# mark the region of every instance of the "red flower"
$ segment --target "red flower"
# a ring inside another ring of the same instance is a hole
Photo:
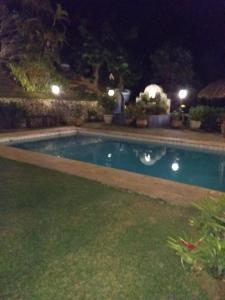
[[[194,250],[196,248],[196,244],[195,246],[194,244],[184,240],[181,240],[181,243],[190,251]]]

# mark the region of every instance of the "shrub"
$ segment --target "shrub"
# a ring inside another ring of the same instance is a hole
[[[103,109],[105,114],[112,114],[116,107],[117,106],[117,102],[115,98],[107,95],[108,94],[103,94],[99,99],[99,104]]]
[[[88,115],[88,111],[87,109],[84,105],[80,104],[75,104],[71,106],[71,117],[75,119],[76,118],[80,118],[84,120],[87,119]]]
[[[189,119],[199,121],[197,120],[202,121],[202,128],[209,131],[216,131],[220,130],[220,125],[222,121],[225,117],[224,115],[225,111],[224,108],[218,108],[206,106],[195,106],[197,107],[192,107],[189,111]]]
[[[130,104],[131,105],[126,106],[125,109],[124,113],[126,118],[129,119],[130,119],[134,118],[135,114],[135,106]]]
[[[203,121],[203,125],[202,127],[207,130],[212,131],[216,131],[220,130],[220,123],[221,125],[222,116],[224,113],[224,108],[217,108],[205,106],[205,116]]]
[[[134,117],[137,119],[145,119],[147,118],[147,114],[146,107],[140,102],[136,104],[133,110]]]
[[[147,114],[154,115],[166,114],[168,108],[167,103],[167,97],[164,96],[165,94],[156,93],[155,98],[151,98],[147,95],[149,94],[141,93],[141,103],[146,106],[146,110]]]
[[[182,266],[188,265],[192,267],[190,268],[195,271],[200,271],[204,270],[211,274],[213,277],[220,278],[225,278],[225,198],[223,197],[218,199],[207,199],[200,205],[195,205],[199,212],[199,216],[196,218],[191,220],[190,223],[197,231],[198,236],[194,241],[190,238],[185,239],[181,238],[176,239],[170,238],[169,243],[170,247],[175,250],[177,254],[181,257]]]
[[[58,100],[53,102],[51,108],[51,115],[54,116],[56,124],[57,125],[67,125],[71,124],[70,115],[70,110],[67,104],[62,101]]]
[[[28,57],[18,63],[14,63],[8,64],[12,74],[25,90],[32,93],[40,92],[45,93],[50,93],[50,87],[52,83],[61,85],[65,85],[66,81],[57,72],[53,65],[47,60],[34,58],[32,57]]]
[[[23,106],[17,103],[13,102],[8,102],[10,103],[5,102],[1,102],[0,105],[0,128],[3,129],[9,129],[20,128],[23,124],[26,116],[26,112]]]
[[[208,107],[202,106],[198,106],[194,107],[191,107],[189,111],[189,118],[190,120],[199,121],[204,121],[204,119],[205,119],[208,112]]]
[[[140,96],[142,102],[146,104],[147,104],[152,101],[152,98],[149,98],[148,94],[144,93],[142,93],[140,94],[141,98]]]
[[[173,111],[171,114],[171,119],[174,120],[181,120],[182,118],[182,112],[179,110],[175,110],[177,111]]]
[[[151,115],[156,115],[165,114],[167,112],[167,108],[168,108],[166,104],[164,102],[160,102],[162,103],[150,104],[148,105],[147,109],[147,113]]]
[[[57,125],[73,125],[75,119],[80,118],[84,120],[87,119],[88,115],[88,110],[86,106],[75,102],[71,103],[70,104],[60,100],[53,102],[53,103],[51,107],[51,115],[55,117]]]

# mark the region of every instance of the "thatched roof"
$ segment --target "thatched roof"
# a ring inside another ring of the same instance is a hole
[[[225,99],[225,80],[219,80],[217,81],[212,83],[207,86],[199,92],[198,96],[199,98],[210,99]]]

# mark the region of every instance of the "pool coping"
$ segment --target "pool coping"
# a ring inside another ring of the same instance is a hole
[[[165,143],[168,145],[173,145],[196,149],[204,149],[210,151],[225,152],[225,143],[212,141],[198,140],[186,138],[184,139],[173,137],[157,136],[153,134],[134,133],[128,132],[124,132],[107,129],[96,129],[71,126],[63,127],[33,130],[20,131],[16,132],[8,133],[0,133],[0,144],[9,144],[13,142],[20,142],[41,139],[51,138],[76,134],[77,133],[86,134],[90,134],[107,137],[111,137],[136,141],[140,141],[160,143]]]
[[[22,133],[5,134],[3,138],[0,135],[0,157],[10,159],[44,168],[50,169],[96,181],[114,187],[123,189],[148,196],[152,198],[162,199],[172,204],[179,205],[188,206],[195,202],[197,202],[206,197],[216,197],[221,195],[225,195],[225,193],[196,186],[189,185],[172,181],[121,170],[100,166],[89,163],[57,157],[45,154],[11,147],[3,144],[17,141],[21,141],[69,135],[81,133],[112,137],[123,138],[141,141],[155,141],[180,145],[190,145],[175,138],[170,138],[152,137],[148,135],[144,137],[137,134],[126,133],[122,132],[113,132],[106,130],[100,130],[71,127],[59,128],[43,130],[26,131],[24,134]],[[193,145],[199,148],[197,141]],[[222,147],[214,148],[209,150],[216,150]]]
[[[97,135],[105,137],[110,137],[128,140],[138,141],[142,142],[142,141],[150,143],[150,142],[162,144],[165,143],[168,145],[175,146],[179,146],[191,149],[200,149],[200,150],[204,149],[208,151],[225,152],[225,145],[224,143],[211,141],[210,142],[206,141],[200,141],[192,139],[183,139],[171,137],[158,136],[149,134],[142,134],[126,132],[113,131],[109,130],[101,130],[85,128],[77,128],[77,133],[84,134],[89,134]]]

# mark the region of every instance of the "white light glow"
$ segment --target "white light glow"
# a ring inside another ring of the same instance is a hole
[[[147,86],[144,91],[144,94],[148,94],[149,98],[155,99],[153,98],[155,98],[157,94],[159,94],[163,93],[163,91],[161,87],[157,85],[153,84],[152,84],[148,86]]]
[[[171,169],[176,172],[180,169],[178,168],[180,168],[178,163],[177,162],[173,162],[171,166]]]
[[[110,153],[106,156],[109,158],[113,157],[112,156],[112,154]]]
[[[144,157],[146,162],[150,162],[151,160],[151,156],[152,155],[148,154],[145,153]]]
[[[55,95],[59,95],[60,93],[60,87],[57,85],[52,85],[51,88],[52,93]]]
[[[109,89],[108,92],[108,96],[113,97],[115,94],[115,90],[111,89]]]
[[[178,96],[181,100],[185,99],[188,95],[188,90],[186,89],[182,89],[178,92]]]

